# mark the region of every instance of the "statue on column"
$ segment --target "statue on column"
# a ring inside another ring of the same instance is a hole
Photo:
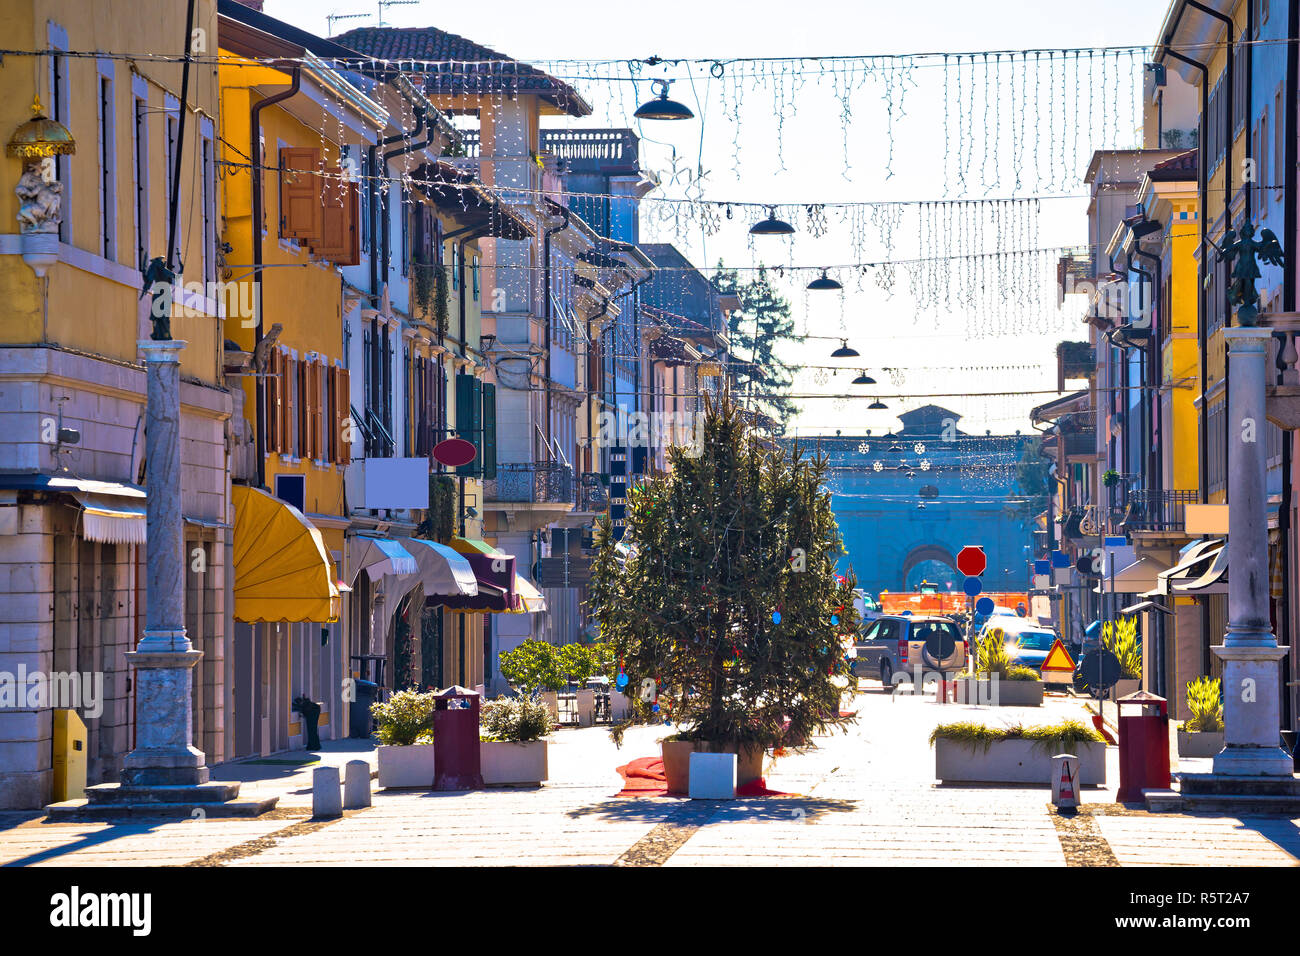
[[[1244,328],[1258,325],[1258,308],[1259,294],[1255,284],[1261,276],[1258,261],[1281,267],[1285,262],[1285,255],[1275,234],[1268,228],[1262,229],[1258,240],[1254,236],[1254,225],[1248,221],[1242,224],[1239,234],[1230,227],[1225,233],[1223,246],[1219,246],[1210,241],[1218,253],[1218,260],[1232,263],[1232,278],[1228,290],[1229,303],[1237,307],[1238,324]]]

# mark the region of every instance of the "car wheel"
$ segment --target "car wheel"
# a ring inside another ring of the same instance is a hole
[[[889,690],[892,685],[892,667],[888,661],[882,661],[880,668],[880,675],[883,688]]]

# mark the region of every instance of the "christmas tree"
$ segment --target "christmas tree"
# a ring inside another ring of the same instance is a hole
[[[654,476],[629,491],[625,542],[632,545],[631,555],[616,548],[608,518],[600,524],[589,597],[604,640],[612,643],[625,693],[644,701],[656,718],[676,723],[693,740],[772,747],[805,740],[812,734],[841,724],[840,699],[851,678],[843,639],[857,630],[852,578],[838,578],[833,567],[843,545],[824,485],[826,458],[804,458],[797,446],[790,454],[759,439],[746,425],[735,403],[726,395],[706,408],[702,444],[693,458],[688,448],[670,448],[668,473]]]

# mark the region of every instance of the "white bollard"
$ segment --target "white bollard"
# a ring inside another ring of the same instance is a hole
[[[1079,760],[1074,754],[1062,754],[1052,757],[1051,783],[1053,804],[1059,808],[1074,808],[1079,806]]]
[[[338,766],[323,766],[313,769],[312,806],[313,818],[329,818],[342,816],[342,804],[339,771]]]
[[[369,763],[364,760],[348,761],[345,767],[343,809],[357,809],[371,806],[371,772]]]

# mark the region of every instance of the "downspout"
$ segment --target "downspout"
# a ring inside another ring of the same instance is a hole
[[[260,117],[262,110],[297,94],[300,90],[301,68],[297,63],[289,64],[291,79],[290,87],[259,101],[250,108],[250,146],[252,186],[252,218],[251,225],[253,262],[257,300],[254,351],[263,339],[263,283],[261,277],[263,262],[263,244],[262,229],[264,198],[263,171],[264,156],[262,151]],[[255,382],[256,412],[256,456],[258,488],[265,488],[265,422],[266,408],[265,385],[264,380]]]
[[[1159,387],[1163,376],[1159,360],[1159,347],[1160,337],[1155,318],[1155,312],[1163,280],[1162,260],[1158,255],[1144,251],[1135,240],[1134,251],[1136,255],[1152,262],[1154,275],[1152,296],[1150,306],[1152,316],[1147,358],[1149,373],[1153,386],[1154,403],[1147,410],[1151,418],[1151,427],[1148,432],[1149,436],[1156,431],[1157,426],[1164,426],[1159,411]],[[1146,487],[1161,490],[1163,485],[1162,441],[1154,441],[1152,445],[1148,465],[1154,480],[1149,480]]]
[[[554,318],[551,287],[552,274],[551,251],[551,237],[569,226],[570,214],[568,207],[556,205],[563,220],[561,224],[553,228],[544,229],[543,237],[544,273],[544,286],[543,291],[545,320],[544,329],[545,371],[545,417],[547,426],[545,434],[549,450],[553,440],[552,425],[552,325]]]

